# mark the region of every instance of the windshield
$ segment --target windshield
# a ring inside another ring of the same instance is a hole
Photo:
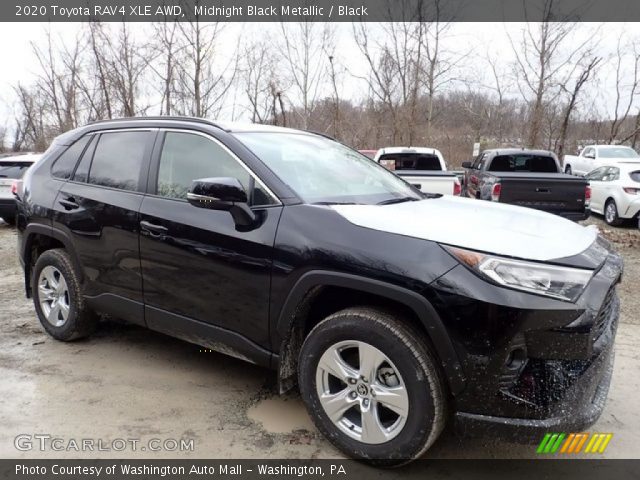
[[[352,203],[373,204],[398,200],[408,201],[421,199],[426,197],[405,182],[373,161],[361,154],[337,142],[319,136],[301,133],[245,132],[234,134],[253,152],[284,182],[288,185],[307,203]]]
[[[599,156],[602,158],[639,158],[638,152],[629,147],[602,147],[598,149]]]

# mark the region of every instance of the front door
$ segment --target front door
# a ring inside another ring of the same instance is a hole
[[[260,352],[269,350],[268,314],[273,244],[282,207],[277,199],[253,175],[236,156],[217,140],[205,134],[183,131],[168,131],[163,133],[162,143],[151,178],[157,178],[142,203],[140,219],[141,229],[140,245],[146,320],[149,327],[259,363],[265,360]],[[238,231],[229,212],[198,208],[187,202],[186,197],[192,180],[212,177],[233,177],[239,179],[248,193],[252,209],[261,211],[262,224],[249,231]]]

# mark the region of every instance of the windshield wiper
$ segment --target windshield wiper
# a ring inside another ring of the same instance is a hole
[[[392,199],[385,200],[377,203],[377,205],[387,205],[406,202],[411,201],[418,201],[419,199],[414,197],[406,196],[407,197],[390,198]]]
[[[353,202],[347,202],[327,201],[321,201],[317,202],[313,202],[312,205],[361,205],[361,203]]]

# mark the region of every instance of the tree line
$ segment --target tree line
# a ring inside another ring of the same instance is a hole
[[[31,43],[36,74],[13,85],[13,115],[0,131],[2,149],[43,151],[58,134],[95,120],[142,115],[190,115],[214,119],[222,117],[320,131],[354,147],[369,149],[392,145],[432,146],[440,149],[453,167],[470,158],[473,142],[480,142],[483,147],[521,146],[551,149],[562,155],[586,143],[622,143],[639,147],[640,119],[637,101],[640,88],[640,44],[632,34],[622,31],[612,52],[602,48],[603,26],[548,21],[526,24],[507,37],[512,55],[507,62],[494,53],[456,40],[452,21],[423,22],[357,23],[344,27],[340,38],[335,25],[310,21],[272,25],[268,32],[257,32],[251,25],[234,34],[226,23],[172,22],[145,25],[143,35],[138,24],[83,23],[72,42],[46,30],[43,41]],[[594,104],[605,73],[611,79],[605,107]],[[345,51],[344,35],[349,37],[349,50]]]

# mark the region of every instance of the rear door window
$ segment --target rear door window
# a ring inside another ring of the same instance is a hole
[[[89,173],[88,183],[108,187],[132,191],[141,191],[143,188],[141,184],[142,169],[152,133],[148,131],[127,131],[123,132],[110,132],[101,134],[98,140]]]

